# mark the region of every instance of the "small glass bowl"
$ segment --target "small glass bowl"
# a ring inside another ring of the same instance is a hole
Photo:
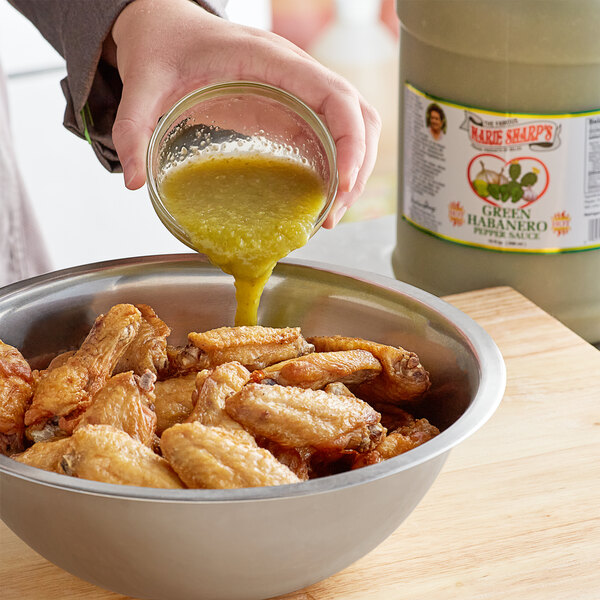
[[[255,82],[237,81],[211,85],[192,92],[180,100],[161,118],[150,139],[147,155],[147,185],[153,207],[161,221],[171,233],[183,243],[193,248],[189,237],[165,207],[160,191],[162,179],[169,169],[192,157],[215,155],[228,156],[237,153],[249,153],[294,160],[312,169],[323,181],[326,198],[324,206],[314,224],[313,234],[317,231],[329,213],[337,192],[338,180],[335,143],[329,131],[314,111],[293,95],[270,85]]]

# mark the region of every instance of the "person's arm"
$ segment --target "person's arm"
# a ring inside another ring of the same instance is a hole
[[[285,90],[299,97],[322,117],[335,140],[340,185],[334,206],[324,225],[332,228],[342,217],[346,207],[353,203],[361,193],[374,165],[381,126],[378,114],[345,79],[326,68],[298,47],[278,35],[226,21],[203,10],[188,0],[135,0],[122,11],[113,26],[114,56],[123,84],[123,93],[113,129],[113,140],[123,166],[126,186],[135,190],[145,183],[145,156],[148,143],[157,121],[176,101],[193,90],[215,82],[231,80],[250,80],[266,83]]]
[[[64,118],[64,125],[78,136],[89,140],[100,161],[109,171],[121,171],[121,165],[112,140],[112,129],[118,106],[121,99],[122,82],[116,67],[102,57],[105,46],[110,47],[110,34],[115,21],[124,8],[134,0],[8,0],[12,5],[31,21],[46,39],[66,61],[67,76],[61,83],[67,103]],[[199,5],[217,15],[223,15],[227,0],[197,0]]]
[[[374,166],[381,125],[379,115],[346,80],[323,66],[295,45],[275,34],[229,22],[220,17],[216,0],[9,0],[32,21],[67,60],[68,76],[62,85],[68,102],[64,125],[80,135],[88,134],[100,161],[111,170],[123,170],[126,187],[136,190],[145,183],[145,155],[149,140],[159,118],[181,97],[202,86],[225,80],[253,80],[279,87],[299,97],[324,119],[336,143],[340,189],[325,227],[333,227],[360,194]]]

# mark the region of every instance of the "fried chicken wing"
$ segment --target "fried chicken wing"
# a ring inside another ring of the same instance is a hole
[[[281,463],[267,450],[259,447],[251,436],[242,431],[234,431],[216,426],[207,426],[197,422],[176,425],[165,431],[161,439],[161,447],[163,454],[185,484],[191,488],[212,488],[223,489],[279,485],[300,482],[299,478],[287,467]]]
[[[106,314],[98,317],[80,348],[61,365],[42,374],[35,391],[32,403],[25,414],[25,423],[27,427],[27,436],[34,441],[47,441],[59,435],[63,432],[70,433],[81,415],[89,406],[95,393],[101,389],[112,372],[116,364],[136,335],[140,325],[141,317],[140,312],[131,304],[120,304],[111,308]]]
[[[220,365],[210,370],[206,376],[203,371],[197,378],[195,396],[196,400],[194,408],[186,422],[193,422],[198,421],[205,425],[214,425],[233,430],[243,430],[242,426],[231,418],[225,411],[225,403],[227,398],[241,390],[250,378],[250,372],[239,363],[234,361]]]
[[[24,418],[26,410],[32,398],[34,385],[34,381],[30,365],[16,348],[0,341],[0,453],[7,455],[22,451],[24,447],[24,439],[25,427]]]
[[[94,396],[92,405],[86,410],[78,424],[75,430],[90,425],[110,425],[129,434],[133,438],[151,448],[154,442],[157,418],[152,408],[154,404],[154,383],[157,376],[148,369],[141,377],[131,371],[117,374],[110,378],[102,389]]]
[[[185,421],[191,413],[193,409],[195,401],[193,394],[196,389],[196,379],[198,374],[194,371],[185,375],[171,378],[161,381],[155,383],[155,390],[154,410],[157,418],[156,433],[160,436],[163,431],[176,424]],[[201,372],[208,374],[208,370]]]
[[[190,344],[180,347],[168,345],[167,352],[168,366],[166,372],[161,373],[161,379],[165,380],[170,378],[179,377],[191,373],[196,373],[211,367],[209,358],[202,350]]]
[[[439,430],[426,419],[416,419],[412,418],[407,423],[388,434],[377,446],[374,450],[365,454],[357,456],[354,463],[353,468],[357,468],[380,462],[404,453],[428,441],[439,434]]]
[[[374,378],[380,373],[382,368],[380,362],[369,352],[362,350],[351,350],[335,352],[317,352],[278,363],[261,370],[253,371],[252,380],[257,383],[276,383],[280,385],[316,389],[322,389],[328,384],[336,382],[348,385],[356,385]]]
[[[139,329],[135,337],[127,348],[115,367],[115,373],[132,371],[137,375],[142,375],[148,370],[155,374],[165,371],[168,365],[167,350],[167,338],[171,332],[170,328],[162,321],[151,307],[145,304],[136,304],[135,306],[140,312],[142,318]]]
[[[196,381],[197,390],[195,395],[197,399],[194,409],[187,422],[193,422],[197,421],[205,425],[222,427],[231,431],[239,431],[241,436],[247,436],[254,440],[252,435],[245,430],[241,424],[231,418],[225,410],[226,399],[240,390],[250,379],[250,372],[238,362],[230,362],[203,372],[203,377],[199,375]],[[256,441],[260,447],[266,449],[279,461],[295,473],[300,480],[308,480],[308,461],[311,452],[306,449],[287,448],[265,438]],[[208,371],[208,376],[204,375]]]
[[[33,445],[22,453],[10,457],[21,463],[48,471],[63,474],[64,472],[61,465],[64,455],[70,451],[73,441],[71,437],[66,437],[46,442],[38,442]]]
[[[325,386],[324,389],[325,392],[336,395],[349,396],[355,397],[348,387],[342,383],[338,382],[332,382]]]
[[[361,451],[367,451],[374,447],[382,437],[384,430],[380,423],[380,415],[366,403],[354,397],[329,394],[321,390],[306,389],[276,385],[266,385],[250,383],[226,401],[226,411],[235,420],[256,436],[261,436],[288,447],[311,447],[316,449],[329,450],[353,449]]]
[[[71,437],[72,444],[62,457],[61,468],[64,473],[71,476],[108,483],[147,487],[179,489],[184,486],[167,461],[149,448],[123,431],[108,425],[88,425],[75,431]]]
[[[392,433],[398,433],[407,437],[414,442],[415,447],[431,439],[440,433],[439,429],[433,425],[425,418],[414,419],[409,423],[398,428]]]
[[[415,399],[423,395],[430,387],[429,373],[422,366],[417,355],[402,348],[385,345],[361,339],[341,336],[308,337],[309,343],[314,344],[316,352],[324,352],[357,349],[369,351],[381,364],[383,369],[380,376],[352,388],[358,396],[370,402],[375,401],[396,403]]]
[[[276,459],[287,467],[302,481],[308,480],[310,475],[310,460],[313,454],[313,450],[307,447],[301,448],[292,448],[286,447],[266,438],[260,438],[256,439],[258,446],[269,451]]]
[[[301,333],[299,328],[274,328],[258,326],[242,326],[240,327],[224,327],[201,333],[191,332],[188,336],[190,344],[207,356],[209,361],[209,366],[215,366],[228,362],[237,361],[250,370],[263,369],[272,364],[307,354],[314,350],[313,346],[307,343]]]
[[[74,350],[70,351],[67,351],[57,355],[50,362],[45,370],[48,371],[63,365],[67,362],[69,358],[75,354]],[[41,374],[45,373],[42,370]]]
[[[399,428],[413,423],[415,419],[410,413],[396,405],[384,402],[382,403],[373,402],[372,405],[375,410],[381,414],[381,422],[388,431],[393,431]]]

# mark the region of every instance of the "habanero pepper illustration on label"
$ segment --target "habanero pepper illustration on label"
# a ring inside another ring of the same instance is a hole
[[[550,253],[600,249],[600,110],[572,114],[546,115],[498,112],[465,106],[431,96],[405,83],[403,145],[404,150],[403,189],[403,217],[414,226],[435,236],[460,244],[506,252]]]

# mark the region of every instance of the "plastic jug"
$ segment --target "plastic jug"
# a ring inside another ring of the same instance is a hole
[[[397,9],[401,21],[399,194],[397,242],[392,258],[395,277],[439,295],[498,285],[510,285],[590,341],[600,341],[600,0],[477,0],[398,0]]]

